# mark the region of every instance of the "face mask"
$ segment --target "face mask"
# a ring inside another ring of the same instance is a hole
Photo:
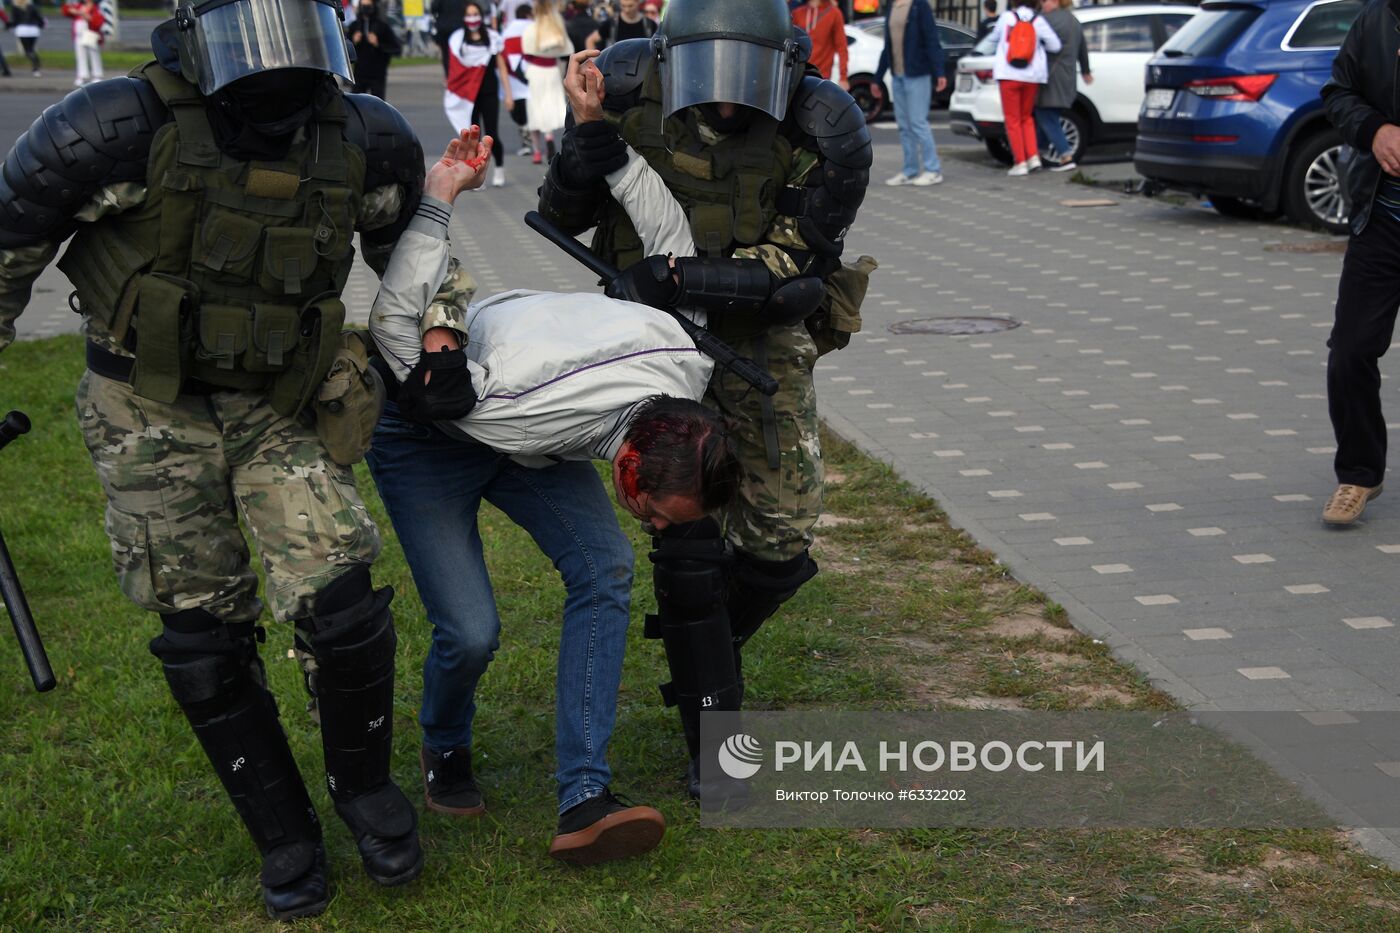
[[[468,16],[464,18],[464,20],[466,26],[471,29],[478,29],[482,23],[482,17],[478,16]]]

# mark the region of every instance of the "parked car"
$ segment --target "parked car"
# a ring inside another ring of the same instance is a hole
[[[1087,84],[1079,77],[1075,104],[1062,115],[1062,126],[1073,151],[1067,155],[1076,160],[1088,146],[1110,142],[1131,141],[1136,136],[1144,91],[1143,72],[1153,53],[1196,14],[1196,7],[1174,4],[1123,3],[1110,6],[1084,7],[1073,11],[1082,24],[1095,82]],[[953,133],[983,139],[989,153],[1008,166],[1013,161],[1005,130],[998,83],[993,77],[995,58],[995,35],[988,35],[959,64],[956,88],[951,102],[950,127]]]
[[[1135,167],[1155,188],[1173,188],[1208,196],[1217,211],[1230,216],[1273,217],[1283,213],[1296,222],[1346,233],[1349,208],[1345,200],[1339,163],[1344,144],[1327,119],[1319,93],[1339,47],[1363,5],[1362,0],[1207,0],[1196,18],[1183,28],[1147,66],[1147,91],[1140,118]]]
[[[880,18],[862,20],[855,24],[847,24],[846,30],[850,59],[850,91],[865,114],[868,123],[892,112],[888,73],[884,82],[875,82],[875,76],[884,44],[885,21]],[[944,92],[934,94],[933,103],[934,107],[946,107],[951,96],[958,62],[973,49],[976,34],[959,24],[937,19],[937,27],[945,55],[945,72],[948,78],[948,85]]]

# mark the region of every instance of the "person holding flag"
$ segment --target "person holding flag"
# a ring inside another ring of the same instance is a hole
[[[485,10],[481,3],[472,0],[466,4],[462,28],[455,31],[448,40],[448,71],[444,96],[444,112],[457,133],[479,124],[483,135],[493,138],[492,153],[496,166],[491,179],[492,187],[504,187],[503,147],[497,136],[502,93],[507,111],[513,110],[514,105],[503,42],[499,33],[487,26]]]
[[[75,86],[83,86],[89,82],[102,80],[105,76],[100,48],[105,40],[107,20],[95,0],[82,0],[82,2],[66,2],[61,7],[61,13],[72,20],[72,35],[74,46],[76,66]]]

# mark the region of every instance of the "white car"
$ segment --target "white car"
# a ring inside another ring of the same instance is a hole
[[[1197,7],[1173,4],[1123,3],[1109,6],[1084,7],[1073,12],[1082,24],[1094,82],[1087,85],[1079,75],[1075,104],[1063,113],[1061,124],[1072,147],[1071,158],[1076,160],[1089,145],[1135,139],[1138,117],[1145,94],[1145,67],[1155,51],[1197,12]],[[990,34],[959,62],[957,79],[950,105],[950,127],[953,133],[982,139],[991,155],[1008,165],[1013,161],[1006,136],[998,84],[992,75],[995,62],[995,42]]]
[[[850,92],[870,122],[892,111],[888,73],[882,82],[876,82],[875,77],[884,43],[884,19],[867,19],[845,26],[849,56]],[[937,26],[945,57],[947,74],[951,86],[956,62],[964,55],[970,52],[974,41],[974,34],[959,24],[938,19]],[[934,95],[933,107],[945,105],[952,90],[950,86],[944,93]]]

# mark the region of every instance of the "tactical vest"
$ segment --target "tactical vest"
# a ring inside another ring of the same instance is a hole
[[[321,110],[282,162],[238,160],[219,151],[203,98],[193,86],[153,62],[132,73],[150,82],[175,117],[154,138],[146,178],[146,200],[138,208],[83,225],[59,265],[73,284],[83,312],[128,348],[135,333],[133,387],[140,396],[169,403],[192,381],[219,388],[268,392],[273,409],[288,416],[301,411],[329,369],[346,311],[339,298],[354,262],[353,235],[361,204],[365,175],[364,154],[344,141],[345,107],[339,96]]]
[[[750,128],[707,145],[701,140],[694,112],[690,108],[665,120],[662,115],[659,77],[654,71],[643,87],[641,103],[620,115],[607,114],[607,118],[616,124],[623,139],[648,161],[686,212],[699,256],[727,256],[737,248],[759,244],[778,214],[777,201],[793,170],[792,144],[778,134],[778,124],[770,120],[757,121]],[[594,251],[624,269],[644,257],[640,238],[622,206],[609,198],[593,244]]]

